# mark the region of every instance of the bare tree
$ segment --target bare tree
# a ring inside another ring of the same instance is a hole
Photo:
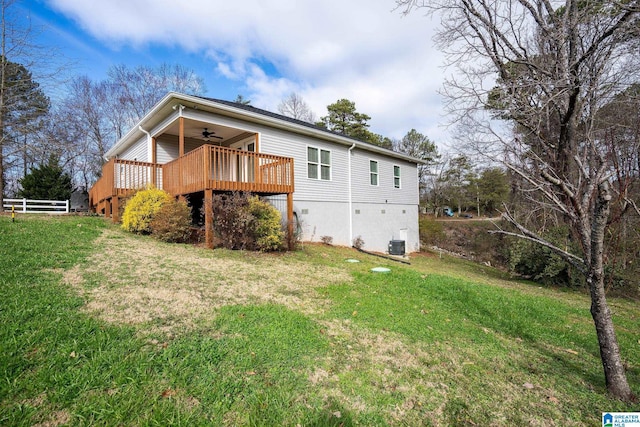
[[[139,66],[135,68],[130,68],[125,65],[114,66],[109,69],[107,83],[111,92],[110,99],[117,104],[121,114],[127,115],[124,125],[127,129],[132,126],[142,117],[164,96],[170,91],[180,92],[195,95],[199,95],[205,92],[204,80],[193,71],[179,64],[173,65],[163,64],[156,68],[145,66]]]
[[[45,26],[33,26],[24,8],[20,7],[20,0],[0,0],[0,185],[0,194],[6,193],[8,189],[13,192],[17,191],[19,178],[32,166],[36,166],[41,159],[47,162],[48,156],[41,157],[41,153],[46,145],[45,125],[50,107],[49,95],[64,78],[70,66],[70,61],[63,56],[55,46],[46,46],[37,44],[38,36],[46,32]]]
[[[583,272],[591,297],[591,313],[595,324],[607,389],[615,397],[628,401],[635,399],[628,383],[605,293],[604,276],[605,233],[609,224],[611,208],[618,189],[616,178],[619,167],[614,161],[619,145],[607,143],[596,125],[598,111],[638,79],[637,55],[640,1],[579,1],[521,0],[510,2],[495,0],[459,0],[455,1],[397,0],[397,5],[406,13],[417,7],[427,7],[441,16],[442,24],[436,41],[456,71],[444,87],[458,124],[464,127],[463,137],[478,153],[502,164],[525,183],[527,193],[537,205],[554,208],[569,226],[581,249],[574,254],[553,244],[522,224],[513,212],[506,210],[503,217],[515,226],[516,232],[500,231],[546,246]]]
[[[314,123],[316,119],[314,114],[304,100],[299,94],[293,92],[282,100],[278,106],[279,113],[285,116],[310,123]]]
[[[175,91],[198,95],[204,91],[203,79],[190,70],[178,65],[172,66],[165,64],[155,69],[142,66],[132,69],[123,65],[112,67],[108,73],[108,79],[101,81],[94,81],[86,76],[78,76],[67,85],[67,96],[56,105],[49,131],[49,143],[54,146],[66,146],[64,154],[60,156],[72,171],[76,185],[88,188],[100,174],[105,153],[169,91]]]
[[[5,178],[11,163],[19,163],[22,167],[26,162],[20,162],[20,152],[25,153],[26,159],[25,138],[29,135],[32,122],[42,115],[46,113],[49,107],[49,101],[33,78],[31,70],[37,48],[31,42],[32,30],[29,26],[19,25],[14,6],[16,2],[12,0],[0,0],[0,136],[0,199],[5,193]],[[0,203],[0,212],[4,209]]]

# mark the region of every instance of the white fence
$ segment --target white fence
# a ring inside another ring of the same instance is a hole
[[[69,200],[62,201],[42,200],[18,199],[3,199],[3,206],[5,211],[12,211],[14,208],[16,213],[35,213],[60,214],[69,213],[70,207]]]

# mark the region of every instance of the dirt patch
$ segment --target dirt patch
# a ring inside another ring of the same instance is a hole
[[[396,396],[401,395],[405,397],[401,403],[387,411],[390,420],[404,420],[410,424],[419,423],[419,418],[412,419],[421,411],[411,411],[416,407],[427,404],[427,400],[448,394],[446,388],[435,382],[429,364],[424,362],[433,359],[427,349],[416,344],[408,345],[391,332],[376,333],[367,329],[359,328],[347,319],[326,321],[321,322],[326,329],[326,334],[335,343],[334,350],[323,362],[322,367],[318,367],[308,375],[308,381],[319,389],[325,401],[337,400],[348,410],[359,413],[364,413],[375,406],[375,396],[370,396],[366,399],[353,393],[345,392],[341,384],[347,377],[349,382],[358,383],[360,376],[372,382],[376,393],[381,395]],[[425,394],[425,390],[432,391]]]
[[[69,425],[70,421],[71,421],[71,417],[69,413],[63,410],[57,411],[51,413],[48,420],[40,423],[35,424],[31,427],[55,427],[65,425]]]
[[[240,257],[224,257],[205,249],[181,245],[170,245],[107,228],[96,242],[96,252],[84,263],[66,272],[63,280],[84,296],[88,300],[85,310],[107,321],[125,324],[161,324],[163,329],[177,327],[192,327],[197,321],[213,314],[215,308],[227,305],[254,303],[275,303],[310,314],[322,311],[326,302],[313,289],[319,286],[352,281],[351,275],[342,270],[324,266],[317,266],[284,257],[276,259],[271,255]]]

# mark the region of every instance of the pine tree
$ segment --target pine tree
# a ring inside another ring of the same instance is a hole
[[[22,198],[45,200],[69,200],[73,189],[71,176],[63,170],[59,163],[59,159],[55,155],[51,155],[47,163],[36,168],[32,168],[29,173],[20,181],[22,188],[17,195]]]

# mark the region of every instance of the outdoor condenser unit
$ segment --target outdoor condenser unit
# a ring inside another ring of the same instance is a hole
[[[401,256],[405,255],[405,241],[403,240],[391,240],[388,247],[388,251],[390,255],[397,255]]]

